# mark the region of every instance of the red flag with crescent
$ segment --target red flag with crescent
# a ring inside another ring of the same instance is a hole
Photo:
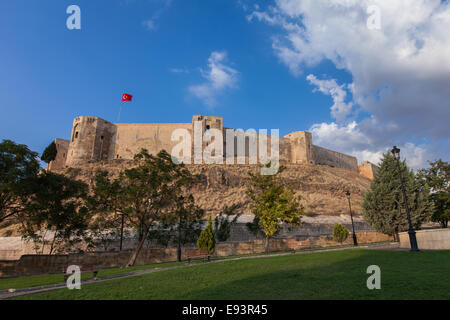
[[[122,101],[132,101],[132,98],[133,96],[129,94],[125,93],[124,93],[122,97]]]

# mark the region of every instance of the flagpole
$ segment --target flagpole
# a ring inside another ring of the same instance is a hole
[[[123,101],[120,103],[120,107],[118,117],[117,122],[118,124],[120,120],[121,110],[122,112]]]

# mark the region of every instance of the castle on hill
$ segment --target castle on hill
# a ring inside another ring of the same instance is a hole
[[[239,145],[237,136],[233,138],[235,142],[231,148],[226,146],[229,141],[226,136],[231,131],[223,126],[223,117],[194,115],[191,123],[152,123],[130,124],[125,123],[115,124],[109,122],[98,117],[81,116],[74,119],[70,140],[55,139],[57,150],[56,158],[49,163],[48,170],[56,170],[68,167],[74,167],[89,163],[107,160],[122,159],[133,159],[134,155],[144,148],[151,154],[156,154],[163,149],[169,152],[180,142],[173,138],[173,132],[178,129],[183,129],[193,136],[195,128],[200,128],[202,134],[213,129],[223,132],[223,157],[237,157]],[[313,145],[311,132],[298,131],[279,138],[279,159],[280,163],[324,165],[356,171],[367,178],[372,179],[378,167],[367,161],[358,166],[358,161],[355,157],[321,147]],[[256,145],[259,153],[260,143],[255,143],[261,139],[262,134],[255,132],[253,136],[245,135],[241,149],[245,154],[247,163],[250,150],[250,146]],[[272,136],[266,136],[269,145],[268,149],[270,153]],[[194,152],[194,139],[190,139],[191,151]],[[207,144],[202,142],[201,148],[206,148]]]

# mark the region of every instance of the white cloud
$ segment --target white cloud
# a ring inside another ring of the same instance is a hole
[[[222,51],[223,52],[213,51],[208,60],[208,68],[205,70],[201,69],[201,74],[207,81],[198,85],[193,85],[188,88],[189,92],[199,99],[203,101],[207,106],[212,107],[217,104],[217,96],[223,93],[227,89],[236,88],[239,72],[223,63],[226,61],[227,56],[226,52]]]
[[[171,6],[172,2],[172,0],[154,0],[150,1],[152,2],[158,6],[160,7],[152,14],[152,15],[150,19],[145,19],[147,20],[142,21],[142,25],[148,30],[152,31],[157,29],[158,27],[156,22],[160,17],[164,11],[165,11]]]
[[[338,135],[332,141],[334,149],[349,143],[340,139],[355,141],[355,147],[349,146],[344,151],[352,149],[354,154],[372,157],[395,143],[404,147],[410,165],[425,165],[424,161],[439,156],[447,159],[450,153],[435,146],[450,142],[450,128],[447,124],[450,118],[450,43],[448,33],[450,29],[450,3],[439,0],[408,0],[396,1],[374,0],[275,0],[272,6],[254,11],[247,16],[250,21],[259,20],[276,27],[272,46],[281,63],[287,66],[294,76],[300,76],[306,68],[315,66],[326,59],[333,62],[336,68],[348,71],[353,77],[352,84],[339,84],[333,80],[319,80],[313,75],[308,76],[308,80],[319,91],[332,97],[333,105],[330,113],[338,122],[313,126],[316,138],[320,140],[320,135],[330,136],[330,131]],[[372,30],[367,27],[368,14],[367,9],[371,5],[379,6],[381,15],[381,30]],[[340,122],[356,113],[358,108],[370,115],[355,125]],[[427,144],[416,146],[409,142],[426,140]],[[357,142],[355,137],[362,138],[366,145]],[[346,95],[351,93],[351,99]]]
[[[317,90],[324,94],[329,95],[332,97],[334,103],[331,108],[331,116],[340,122],[345,121],[347,117],[351,112],[353,107],[353,103],[346,103],[347,93],[345,85],[338,85],[336,79],[325,80],[321,80],[317,79],[314,75],[310,74],[305,78],[313,85],[317,86]]]
[[[155,30],[156,28],[155,21],[151,19],[147,20],[146,20],[142,22],[143,26],[146,27],[147,30]]]
[[[365,161],[369,161],[377,165],[383,154],[390,150],[392,146],[381,143],[365,132],[367,130],[355,121],[353,121],[346,125],[340,125],[334,122],[328,123],[315,124],[309,129],[313,136],[313,140],[315,144],[340,151],[355,156],[360,162]],[[419,168],[425,165],[427,158],[427,151],[425,145],[417,146],[411,143],[399,143],[398,146],[401,150],[401,157],[407,159],[409,165],[413,168]],[[381,133],[375,136],[381,137]],[[373,121],[372,123],[368,125],[373,125]]]

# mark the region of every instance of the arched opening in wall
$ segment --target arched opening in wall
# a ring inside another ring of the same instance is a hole
[[[73,129],[72,143],[77,137],[78,139],[78,124],[76,124]]]

